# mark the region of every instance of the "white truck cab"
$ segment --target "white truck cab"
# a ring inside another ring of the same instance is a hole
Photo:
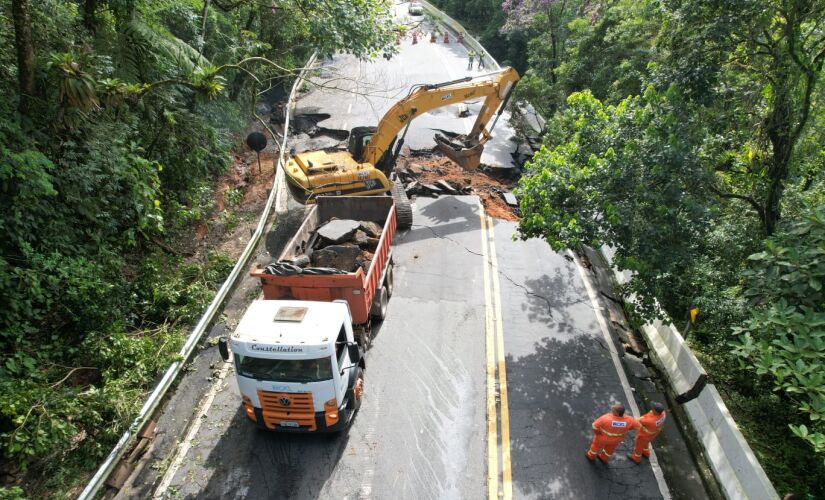
[[[347,428],[361,404],[363,392],[365,362],[363,349],[355,342],[349,309],[346,301],[320,302],[285,300],[257,300],[250,305],[228,342],[233,355],[237,381],[246,415],[260,427],[281,431],[337,431]],[[225,360],[229,358],[226,339],[220,339],[219,348]]]

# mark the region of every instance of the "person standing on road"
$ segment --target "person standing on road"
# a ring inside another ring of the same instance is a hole
[[[468,55],[469,61],[467,70],[472,70],[475,56],[475,51],[470,51]]]
[[[611,406],[611,411],[601,416],[593,422],[592,427],[594,433],[594,437],[586,454],[588,460],[593,461],[597,456],[602,462],[607,463],[618,445],[623,442],[627,433],[631,430],[638,429],[640,425],[638,421],[631,416],[625,416],[625,409],[622,404],[618,403]]]
[[[634,462],[640,464],[642,456],[649,458],[651,454],[650,447],[650,443],[658,437],[662,430],[667,416],[663,405],[657,402],[653,402],[650,407],[651,409],[648,413],[642,416],[638,421],[640,425],[636,438],[633,452],[627,456]]]
[[[483,52],[479,52],[478,57],[478,70],[481,70],[485,68],[484,60],[484,56]]]

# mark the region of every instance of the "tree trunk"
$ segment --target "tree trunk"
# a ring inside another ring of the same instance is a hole
[[[28,0],[12,0],[12,12],[15,34],[15,45],[17,57],[18,81],[20,98],[18,108],[21,114],[28,114],[30,107],[30,99],[35,96],[36,91],[35,82],[35,58],[32,38],[31,19]]]
[[[97,29],[97,22],[96,13],[98,0],[84,0],[83,19],[83,23],[86,28],[93,34],[95,34]]]

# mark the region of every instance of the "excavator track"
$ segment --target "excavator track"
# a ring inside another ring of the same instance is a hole
[[[405,192],[403,186],[394,181],[391,190],[391,195],[395,202],[397,229],[402,230],[406,230],[412,228],[413,218],[412,209],[410,201]]]

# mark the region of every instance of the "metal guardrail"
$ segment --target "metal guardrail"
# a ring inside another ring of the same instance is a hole
[[[296,93],[306,75],[307,70],[313,65],[317,55],[313,53],[292,87],[284,114],[284,133],[280,149],[276,173],[272,189],[257,226],[248,243],[232,270],[201,317],[179,352],[180,359],[170,365],[129,428],[123,435],[79,496],[79,500],[89,500],[94,498],[128,449],[134,437],[147,423],[188,360],[194,352],[198,342],[222,306],[228,294],[244,271],[247,263],[264,232],[273,204],[280,210],[285,205],[283,184],[285,180],[283,170],[290,118]]]

